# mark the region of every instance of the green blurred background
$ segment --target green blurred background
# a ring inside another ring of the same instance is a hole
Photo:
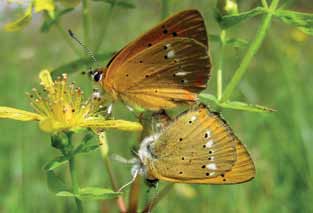
[[[312,68],[313,64],[313,39],[292,27],[275,20],[260,50],[253,60],[246,75],[231,99],[268,106],[278,110],[274,113],[256,113],[223,109],[223,114],[250,152],[256,165],[257,175],[255,179],[245,184],[222,186],[200,185],[176,186],[156,207],[154,212],[313,212],[312,196],[313,192],[313,118],[312,114],[313,104],[312,86],[313,82]],[[51,147],[49,135],[41,133],[36,123],[25,123],[9,120],[0,120],[0,212],[75,212],[75,206],[72,200],[57,197],[47,189],[45,172],[41,169],[45,163],[58,155],[57,151]],[[70,49],[61,34],[54,28],[48,33],[41,33],[39,29],[42,22],[41,14],[36,14],[27,28],[20,32],[11,33],[0,30],[0,105],[31,110],[25,93],[38,85],[37,73],[44,68],[54,68],[76,59],[77,55]],[[128,42],[160,21],[162,4],[160,0],[132,0],[137,7],[133,9],[115,8],[101,51],[116,51]],[[100,186],[110,188],[110,183],[99,151],[78,157],[79,183],[83,186]],[[204,16],[209,34],[219,34],[219,28],[214,18],[215,1],[203,0],[170,0],[168,9],[170,14],[183,9],[198,8]],[[136,142],[137,134],[110,130],[109,135],[110,153],[117,153],[127,158],[132,157],[131,148]],[[96,39],[101,25],[106,22],[108,5],[90,2],[92,28],[91,32],[92,42]],[[226,51],[224,84],[226,84],[239,64],[246,49],[228,47]],[[229,34],[233,37],[251,40],[254,36],[262,18],[258,17],[230,29]],[[79,5],[73,12],[63,17],[61,24],[65,29],[70,28],[82,39],[82,28],[81,9]],[[2,1],[0,5],[0,25],[15,19],[22,9],[14,4],[9,4]],[[131,178],[130,166],[113,162],[113,168],[121,186]],[[313,2],[309,0],[300,1],[281,1],[288,4],[290,9],[305,12],[313,12]],[[115,118],[135,120],[134,116],[120,103],[114,109]],[[69,76],[86,90],[90,91],[92,81],[79,74]],[[213,68],[207,91],[212,94],[216,94],[216,70]],[[87,212],[100,212],[100,202],[86,201],[84,205]],[[239,9],[243,11],[258,5],[260,1],[239,1]],[[215,67],[219,54],[219,47],[216,43],[210,42],[211,53]],[[117,212],[116,203],[108,200],[102,207],[103,212]],[[140,203],[141,207],[149,196],[153,196],[154,191],[146,193],[147,188],[142,188]],[[69,181],[67,167],[57,168],[57,173]],[[128,192],[123,194],[127,201]],[[104,66],[105,61],[99,63]]]

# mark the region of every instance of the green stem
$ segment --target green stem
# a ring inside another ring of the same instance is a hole
[[[249,48],[241,63],[235,72],[230,82],[227,86],[223,95],[220,102],[224,102],[228,100],[232,94],[235,88],[239,83],[243,76],[246,72],[249,64],[256,53],[257,51],[260,47],[264,39],[271,22],[273,14],[273,13],[277,7],[279,2],[279,0],[273,0],[271,3],[270,7],[268,10],[268,12],[263,19],[262,23],[257,33],[256,37],[249,47]]]
[[[102,23],[101,26],[100,33],[94,48],[94,52],[97,53],[99,51],[103,41],[104,41],[108,30],[108,27],[112,17],[114,8],[115,6],[115,0],[110,5],[109,9],[106,14],[106,17],[103,19],[104,21],[103,25]]]
[[[162,4],[161,18],[162,20],[166,18],[168,16],[169,10],[169,1],[171,0],[162,0],[161,4]]]
[[[89,11],[88,0],[82,0],[82,9],[83,21],[84,37],[84,42],[87,47],[89,44],[89,32],[90,28],[89,19]]]
[[[151,212],[152,210],[160,201],[161,200],[169,193],[175,184],[174,183],[170,183],[168,184],[162,189],[160,193],[159,192],[155,198],[154,198],[147,204],[142,212],[145,213]]]
[[[82,57],[83,57],[83,55],[81,51],[74,45],[70,37],[66,31],[61,27],[59,23],[56,23],[56,28],[62,36],[67,44],[68,44],[70,48],[74,51],[77,56]]]
[[[75,167],[75,163],[74,156],[71,156],[69,160],[69,165],[71,177],[72,184],[72,188],[73,192],[75,195],[79,194],[79,186],[76,171]],[[75,196],[75,200],[77,207],[77,212],[82,213],[83,211],[82,202],[76,197]],[[70,146],[72,146],[72,138],[70,133],[68,136],[68,138]]]
[[[268,8],[268,5],[266,0],[261,0],[262,4],[264,8]]]
[[[224,30],[222,30],[220,34],[221,44],[221,50],[219,60],[217,74],[217,97],[219,101],[222,97],[222,92],[223,84],[222,86],[223,80],[223,71],[224,53],[226,37],[226,31]]]

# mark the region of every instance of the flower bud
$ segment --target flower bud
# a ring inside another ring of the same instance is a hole
[[[237,6],[236,0],[218,0],[217,3],[217,7],[218,11],[221,16],[229,15],[233,15],[238,13],[238,4]]]

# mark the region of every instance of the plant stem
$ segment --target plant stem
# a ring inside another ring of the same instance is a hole
[[[166,185],[160,192],[160,194],[159,192],[155,198],[154,198],[147,204],[142,212],[144,213],[151,212],[151,211],[157,204],[161,199],[165,197],[165,195],[167,195],[169,191],[173,188],[174,184],[175,183],[170,183]]]
[[[223,81],[223,71],[224,53],[226,37],[226,31],[224,30],[222,30],[220,34],[221,44],[221,50],[219,60],[217,74],[217,98],[219,101],[222,97]]]
[[[65,30],[61,27],[59,23],[56,23],[56,28],[62,36],[67,44],[68,44],[70,48],[74,51],[77,56],[82,57],[83,55],[81,51],[74,45],[71,39]]]
[[[268,5],[266,0],[261,0],[262,4],[264,8],[268,8]]]
[[[110,178],[111,184],[114,191],[117,191],[118,189],[117,182],[116,184],[116,179],[113,172],[111,165],[111,163],[108,157],[105,157],[104,160],[105,166]],[[125,202],[122,196],[119,196],[117,199],[117,204],[121,213],[125,213],[127,212]]]
[[[161,4],[162,4],[161,18],[162,20],[166,18],[168,16],[169,10],[169,1],[171,0],[162,0]]]
[[[138,202],[140,190],[140,185],[141,177],[137,176],[135,180],[131,186],[131,188],[129,194],[129,199],[128,212],[131,213],[136,213],[137,211],[138,206]]]
[[[254,40],[249,47],[249,48],[241,63],[235,72],[230,82],[227,86],[223,95],[220,102],[224,102],[228,100],[232,94],[235,88],[239,83],[245,73],[246,73],[248,66],[253,58],[257,51],[260,47],[264,39],[271,22],[273,14],[273,13],[277,7],[278,6],[279,0],[273,0],[271,3],[269,10],[267,10],[268,12],[263,19],[262,23],[260,27]]]
[[[70,155],[69,161],[70,175],[71,173],[72,189],[74,194],[77,195],[79,192],[79,186],[76,172],[74,156],[71,156]],[[83,211],[82,202],[76,197],[75,196],[75,200],[77,207],[77,212],[82,213]],[[68,137],[69,144],[72,148],[72,136],[69,132]],[[71,153],[69,154],[71,155]]]
[[[89,32],[90,28],[89,17],[89,11],[88,0],[82,0],[82,8],[83,22],[84,38],[84,42],[87,47],[88,47],[89,43]]]
[[[100,30],[99,36],[95,45],[94,50],[96,54],[100,49],[103,41],[105,40],[108,28],[110,22],[112,17],[115,4],[115,0],[113,0],[112,4],[110,4],[110,6],[106,14],[106,17],[104,19],[104,23],[100,26],[102,26]]]

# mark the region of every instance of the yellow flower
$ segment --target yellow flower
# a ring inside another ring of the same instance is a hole
[[[39,75],[39,76],[45,95],[43,95],[37,90],[33,88],[32,93],[28,94],[31,100],[31,104],[35,111],[35,113],[8,107],[0,107],[0,118],[6,118],[23,121],[39,121],[39,126],[41,130],[51,133],[65,130],[65,131],[83,128],[92,128],[99,129],[114,128],[127,131],[141,131],[142,127],[139,123],[120,120],[107,120],[101,116],[99,112],[103,107],[101,104],[101,97],[95,96],[84,102],[83,93],[80,88],[76,88],[73,83],[69,85],[67,83],[67,75],[65,74],[54,81],[52,79],[49,70],[43,70]]]

